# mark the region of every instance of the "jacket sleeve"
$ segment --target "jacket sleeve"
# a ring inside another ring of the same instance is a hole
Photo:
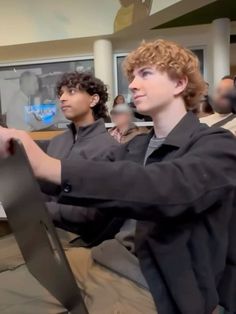
[[[230,312],[235,313],[236,311],[236,196],[235,198],[232,215],[229,226],[230,226],[229,231],[229,245],[227,253],[226,266],[221,280],[218,288],[219,292],[219,297],[220,301],[219,302],[224,308]]]
[[[80,224],[84,225],[83,224],[87,223],[96,219],[96,215],[97,213],[96,209],[92,208],[85,208],[77,206],[70,205],[60,204],[52,200],[46,203],[46,204],[49,211],[51,215],[52,219],[57,226],[60,226],[64,224],[68,224],[75,225],[79,226]]]
[[[103,213],[95,208],[87,208],[76,206],[60,204],[54,201],[51,201],[46,203],[48,209],[55,225],[60,228],[76,234],[80,236],[84,241],[88,243],[92,242],[102,236],[103,232],[105,238],[113,235],[108,234],[106,228],[111,224],[113,217]],[[112,225],[118,225],[118,221],[117,223],[112,223]],[[115,227],[114,235],[117,231]]]
[[[75,162],[71,160],[62,160],[62,191],[59,197],[59,202],[87,206],[93,206],[112,213],[116,216],[122,216],[128,218],[152,220],[160,216],[175,217],[184,214],[198,214],[226,198],[231,197],[235,190],[236,174],[236,140],[227,132],[219,132],[219,134],[211,133],[201,137],[183,157],[169,161],[153,163],[145,167],[130,161],[101,162],[87,161],[80,159]]]

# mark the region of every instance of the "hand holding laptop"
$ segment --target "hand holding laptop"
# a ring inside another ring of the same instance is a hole
[[[27,132],[19,130],[11,129],[0,127],[0,158],[5,158],[11,154],[11,139],[17,139],[21,141],[23,145],[29,160],[32,168],[36,177],[50,181],[57,184],[61,184],[61,165],[60,161],[49,156],[40,149],[38,145],[34,142]]]
[[[0,158],[4,158],[8,156],[10,153],[10,140],[12,137],[12,133],[10,129],[5,129],[7,128],[0,127]]]

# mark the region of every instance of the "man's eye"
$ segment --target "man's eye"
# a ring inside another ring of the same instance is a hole
[[[76,93],[76,89],[75,88],[71,88],[69,91],[70,94],[72,95]]]
[[[151,72],[147,70],[145,70],[142,72],[142,76],[145,77],[149,75],[150,73],[151,75]]]

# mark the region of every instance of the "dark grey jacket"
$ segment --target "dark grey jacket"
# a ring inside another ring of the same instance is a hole
[[[94,160],[94,159],[101,160],[115,148],[120,145],[108,134],[102,119],[96,121],[91,125],[84,127],[80,127],[77,131],[73,123],[68,126],[69,130],[59,135],[51,140],[47,148],[47,153],[51,156],[60,159],[66,158],[75,160],[82,157],[85,159]],[[77,206],[58,204],[56,198],[50,198],[52,200],[47,202],[47,206],[52,216],[52,218],[56,226],[83,236],[84,232],[88,227],[89,223],[90,234],[86,233],[85,240],[87,244],[93,241],[94,236],[100,231],[104,229],[106,225],[110,223],[110,217],[103,217],[104,215],[95,209],[87,208],[82,208]]]
[[[135,241],[136,254],[140,262],[141,268],[150,288],[159,314],[211,314],[219,302],[230,310],[236,310],[236,270],[235,215],[236,207],[235,198],[236,176],[236,141],[232,134],[222,129],[208,127],[200,124],[197,118],[189,112],[168,136],[164,144],[149,156],[146,167],[142,165],[151,134],[138,136],[111,156],[110,161],[90,161],[81,159],[76,161],[66,159],[62,161],[62,189],[58,200],[64,203],[91,206],[98,208],[105,214],[117,217],[138,219]]]

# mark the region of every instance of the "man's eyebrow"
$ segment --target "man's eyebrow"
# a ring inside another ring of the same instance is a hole
[[[138,70],[138,73],[142,73],[146,70],[150,70],[153,69],[149,66],[145,66],[141,68]]]

